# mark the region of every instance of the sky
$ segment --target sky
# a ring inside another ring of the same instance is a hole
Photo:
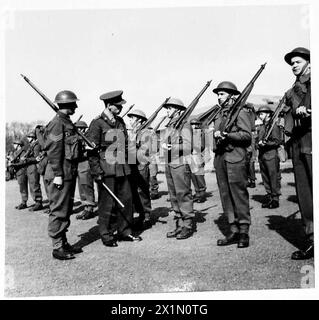
[[[125,9],[22,10],[18,9],[13,12],[12,23],[5,33],[5,109],[7,122],[15,121],[30,122],[36,120],[48,121],[55,115],[46,104],[21,77],[20,73],[25,75],[52,100],[60,90],[73,90],[80,100],[74,119],[83,114],[82,120],[89,122],[103,110],[103,104],[98,97],[105,92],[120,89],[124,91],[123,97],[128,101],[123,110],[134,103],[135,107],[145,111],[148,116],[169,96],[180,98],[187,106],[202,88],[208,80],[212,80],[211,86],[203,96],[197,108],[216,103],[216,97],[212,91],[221,81],[229,80],[235,83],[241,91],[263,63],[267,62],[266,68],[256,83],[252,94],[281,95],[290,87],[294,80],[290,67],[283,61],[283,56],[292,49],[299,46],[309,47],[309,29],[307,23],[307,5],[276,5],[271,6],[227,6]]]

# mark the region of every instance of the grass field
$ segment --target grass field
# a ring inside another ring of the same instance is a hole
[[[296,201],[293,176],[290,170],[285,170],[282,176],[282,195],[280,201],[280,208],[272,210],[262,209],[260,202],[265,192],[258,173],[257,188],[249,189],[252,221],[250,248],[239,249],[235,246],[216,247],[216,240],[224,235],[225,225],[214,172],[206,174],[208,189],[212,194],[204,204],[195,204],[197,223],[197,231],[194,236],[186,240],[166,239],[166,232],[174,228],[173,214],[169,215],[165,174],[159,174],[161,198],[152,202],[153,208],[152,217],[154,225],[141,234],[143,241],[138,243],[120,242],[117,248],[105,247],[99,239],[95,218],[86,221],[76,220],[73,213],[68,234],[70,244],[79,243],[84,250],[76,259],[68,261],[60,261],[52,258],[51,243],[47,235],[48,216],[42,212],[19,211],[13,208],[21,201],[17,181],[6,182],[6,241],[5,248],[6,282],[5,295],[9,297],[20,297],[143,293],[188,292],[201,291],[258,289],[301,288],[301,268],[305,265],[313,265],[313,260],[303,261],[293,261],[289,258],[292,252],[301,246],[302,227],[299,213],[291,217],[298,209]],[[75,213],[81,209],[79,205],[74,208]],[[34,201],[28,201],[30,206]]]

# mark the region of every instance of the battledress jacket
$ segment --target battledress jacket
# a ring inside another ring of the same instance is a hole
[[[252,134],[252,125],[251,116],[249,112],[244,108],[239,112],[239,113],[237,118],[226,138],[225,142],[219,145],[218,146],[214,137],[214,142],[213,151],[217,154],[225,154],[225,161],[232,163],[236,163],[241,161],[245,159],[246,155],[246,148],[251,144]],[[229,111],[228,108],[221,111],[215,121],[214,133],[221,130],[221,129]]]
[[[89,162],[93,177],[101,176],[108,177],[122,177],[130,174],[131,170],[128,161],[128,136],[126,126],[122,118],[115,115],[115,122],[113,123],[103,111],[103,113],[93,120],[90,125],[87,134],[88,139],[96,145],[96,149],[89,153]]]
[[[45,129],[45,145],[44,149],[47,155],[47,164],[44,176],[45,180],[52,181],[54,177],[61,176],[65,181],[74,179],[77,169],[78,159],[80,158],[81,142],[69,117],[63,113],[57,112],[56,116],[48,124]]]

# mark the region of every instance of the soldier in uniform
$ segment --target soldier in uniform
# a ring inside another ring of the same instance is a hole
[[[217,246],[223,246],[237,243],[238,248],[244,248],[249,246],[249,227],[251,222],[249,204],[249,195],[247,189],[248,180],[246,166],[246,149],[251,143],[252,122],[249,113],[243,108],[239,113],[237,119],[234,124],[229,133],[223,131],[225,121],[233,105],[234,97],[240,94],[233,82],[223,81],[212,91],[218,95],[218,103],[224,107],[215,120],[214,139],[214,150],[215,154],[214,163],[220,196],[224,213],[228,219],[230,234],[223,239],[217,241]],[[224,104],[230,94],[232,96],[224,106]]]
[[[75,258],[74,254],[82,252],[81,248],[75,247],[70,245],[67,240],[66,233],[70,223],[70,215],[72,214],[77,173],[78,160],[81,156],[80,152],[81,148],[81,142],[70,119],[70,115],[74,114],[77,107],[77,96],[71,91],[66,90],[58,93],[55,98],[55,103],[58,104],[59,110],[54,118],[47,125],[45,131],[45,148],[48,162],[46,166],[44,177],[48,187],[49,201],[50,209],[48,229],[49,236],[52,240],[53,250],[52,254],[55,259],[66,260]]]
[[[132,130],[129,136],[129,144],[132,145],[132,151],[134,151],[133,157],[137,159],[136,163],[130,164],[131,170],[131,174],[130,178],[133,201],[135,211],[139,213],[139,224],[141,224],[143,228],[149,228],[151,224],[150,214],[152,209],[151,205],[150,188],[150,167],[149,169],[150,162],[145,157],[150,156],[149,148],[146,143],[142,143],[141,139],[143,135],[151,134],[151,131],[147,129],[137,136],[137,133],[142,124],[147,120],[146,114],[140,110],[136,109],[128,113],[129,120]]]
[[[206,201],[206,192],[207,186],[206,188],[205,174],[204,170],[205,164],[202,154],[205,148],[205,136],[201,128],[201,123],[198,119],[194,118],[190,122],[192,130],[192,138],[193,136],[192,143],[192,166],[190,166],[191,170],[191,179],[193,183],[195,191],[195,194],[192,200],[197,203],[202,203]]]
[[[27,163],[27,177],[29,184],[31,194],[35,202],[34,206],[31,207],[30,211],[38,211],[43,209],[42,200],[42,195],[40,181],[40,175],[38,171],[37,165],[38,161],[38,156],[40,155],[41,147],[37,139],[35,131],[31,131],[27,136],[28,141],[30,145],[27,150],[25,155],[20,158]]]
[[[155,200],[159,198],[160,198],[159,191],[159,184],[157,179],[158,169],[158,164],[156,163],[156,159],[155,154],[154,156],[150,164],[149,163],[150,177],[150,196],[151,200]]]
[[[263,183],[267,193],[264,201],[261,208],[266,208],[273,209],[279,207],[279,203],[280,187],[278,183],[278,179],[280,168],[280,164],[278,152],[278,149],[281,143],[281,136],[279,127],[276,123],[267,141],[264,141],[265,136],[267,127],[269,126],[269,122],[273,113],[269,106],[261,106],[257,112],[259,117],[263,123],[258,129],[258,143],[260,171],[261,173]]]
[[[311,115],[311,85],[310,62],[310,51],[302,47],[298,47],[285,55],[285,61],[291,66],[293,74],[296,76],[296,80],[292,88],[287,91],[285,95],[286,114],[285,117],[285,133],[290,136],[290,142],[292,146],[292,158],[298,203],[303,221],[306,238],[305,241],[305,249],[294,252],[291,258],[295,260],[311,259],[314,255],[313,226],[313,198],[312,175],[312,138]]]
[[[122,97],[123,91],[113,91],[101,95],[100,99],[104,102],[105,108],[103,112],[91,122],[87,135],[90,140],[94,142],[97,148],[89,155],[89,161],[92,175],[98,185],[98,220],[99,230],[103,245],[110,247],[118,247],[117,240],[128,241],[142,241],[141,237],[133,236],[131,227],[133,219],[132,200],[132,194],[130,184],[128,178],[131,172],[127,157],[128,141],[126,126],[122,118],[118,116],[122,109],[122,105],[126,102]],[[125,207],[124,209],[118,206],[114,199],[110,195],[104,187],[102,183],[108,186],[111,191],[118,197]],[[112,223],[112,212],[115,214],[116,226]],[[117,230],[117,237],[114,235]]]
[[[195,215],[193,208],[192,192],[191,187],[191,171],[189,166],[184,159],[191,154],[191,132],[190,123],[186,124],[182,130],[177,131],[173,128],[176,120],[171,122],[167,129],[167,137],[161,147],[166,151],[166,155],[165,159],[166,163],[165,167],[165,171],[170,199],[173,210],[175,212],[176,224],[175,229],[167,233],[167,238],[175,238],[179,240],[186,239],[192,236],[196,228],[194,219]],[[180,99],[170,98],[164,107],[168,109],[168,113],[173,113],[176,108],[183,110],[186,108]]]
[[[87,152],[83,150],[83,155],[79,162],[78,167],[78,186],[81,202],[83,202],[85,207],[81,213],[76,216],[76,219],[86,220],[91,218],[95,216],[93,211],[95,206],[94,182],[91,173],[87,153]],[[76,127],[84,133],[88,127],[86,122],[82,121],[75,122]]]
[[[26,145],[23,140],[15,140],[13,143],[15,151],[14,150],[13,159],[14,159],[10,164],[11,167],[13,167],[16,173],[17,180],[19,187],[21,198],[21,203],[15,207],[16,209],[21,210],[27,208],[28,192],[27,178],[26,167],[24,166],[18,165],[23,154],[25,154],[26,150]]]

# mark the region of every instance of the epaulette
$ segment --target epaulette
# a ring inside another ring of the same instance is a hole
[[[100,113],[99,115],[94,118],[93,120],[97,120],[103,117],[102,116]]]

